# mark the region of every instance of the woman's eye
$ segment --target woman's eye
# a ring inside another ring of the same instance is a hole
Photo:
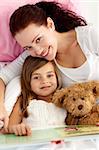
[[[32,46],[27,46],[29,47],[25,47],[24,50],[32,50],[33,49]]]
[[[39,43],[41,39],[41,37],[40,37],[36,39],[36,43]]]

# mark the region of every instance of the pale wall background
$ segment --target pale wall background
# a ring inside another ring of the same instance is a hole
[[[78,12],[84,17],[85,17],[88,22],[93,24],[98,30],[99,32],[99,0],[70,0],[75,6],[76,7]]]

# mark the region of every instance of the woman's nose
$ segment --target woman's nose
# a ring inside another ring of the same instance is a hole
[[[35,54],[39,56],[41,56],[43,51],[43,48],[39,46],[36,46],[34,50],[35,50]]]

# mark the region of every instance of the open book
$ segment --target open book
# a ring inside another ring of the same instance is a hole
[[[40,144],[49,142],[54,141],[61,140],[68,141],[77,140],[77,139],[79,140],[83,138],[84,139],[89,139],[96,138],[98,137],[99,139],[99,126],[93,126],[89,125],[91,126],[69,126],[57,128],[52,128],[37,130],[33,130],[33,132],[31,136],[16,136],[12,134],[4,135],[0,135],[0,149],[2,146],[2,148],[6,146],[9,147],[13,147],[25,145],[27,146],[28,145]]]

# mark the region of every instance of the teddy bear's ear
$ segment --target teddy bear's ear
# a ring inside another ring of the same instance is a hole
[[[93,95],[97,98],[99,97],[99,81],[87,81],[89,82],[80,83],[78,84],[79,88],[82,87],[87,91],[88,90],[92,91]]]
[[[96,81],[93,82],[92,91],[93,93],[96,98],[99,98],[99,82],[94,82]]]
[[[96,95],[97,94],[96,85],[92,90],[93,94]]]
[[[67,88],[63,88],[65,89],[57,90],[54,94],[52,100],[52,102],[56,105],[60,107],[63,107],[64,100],[68,92]]]

